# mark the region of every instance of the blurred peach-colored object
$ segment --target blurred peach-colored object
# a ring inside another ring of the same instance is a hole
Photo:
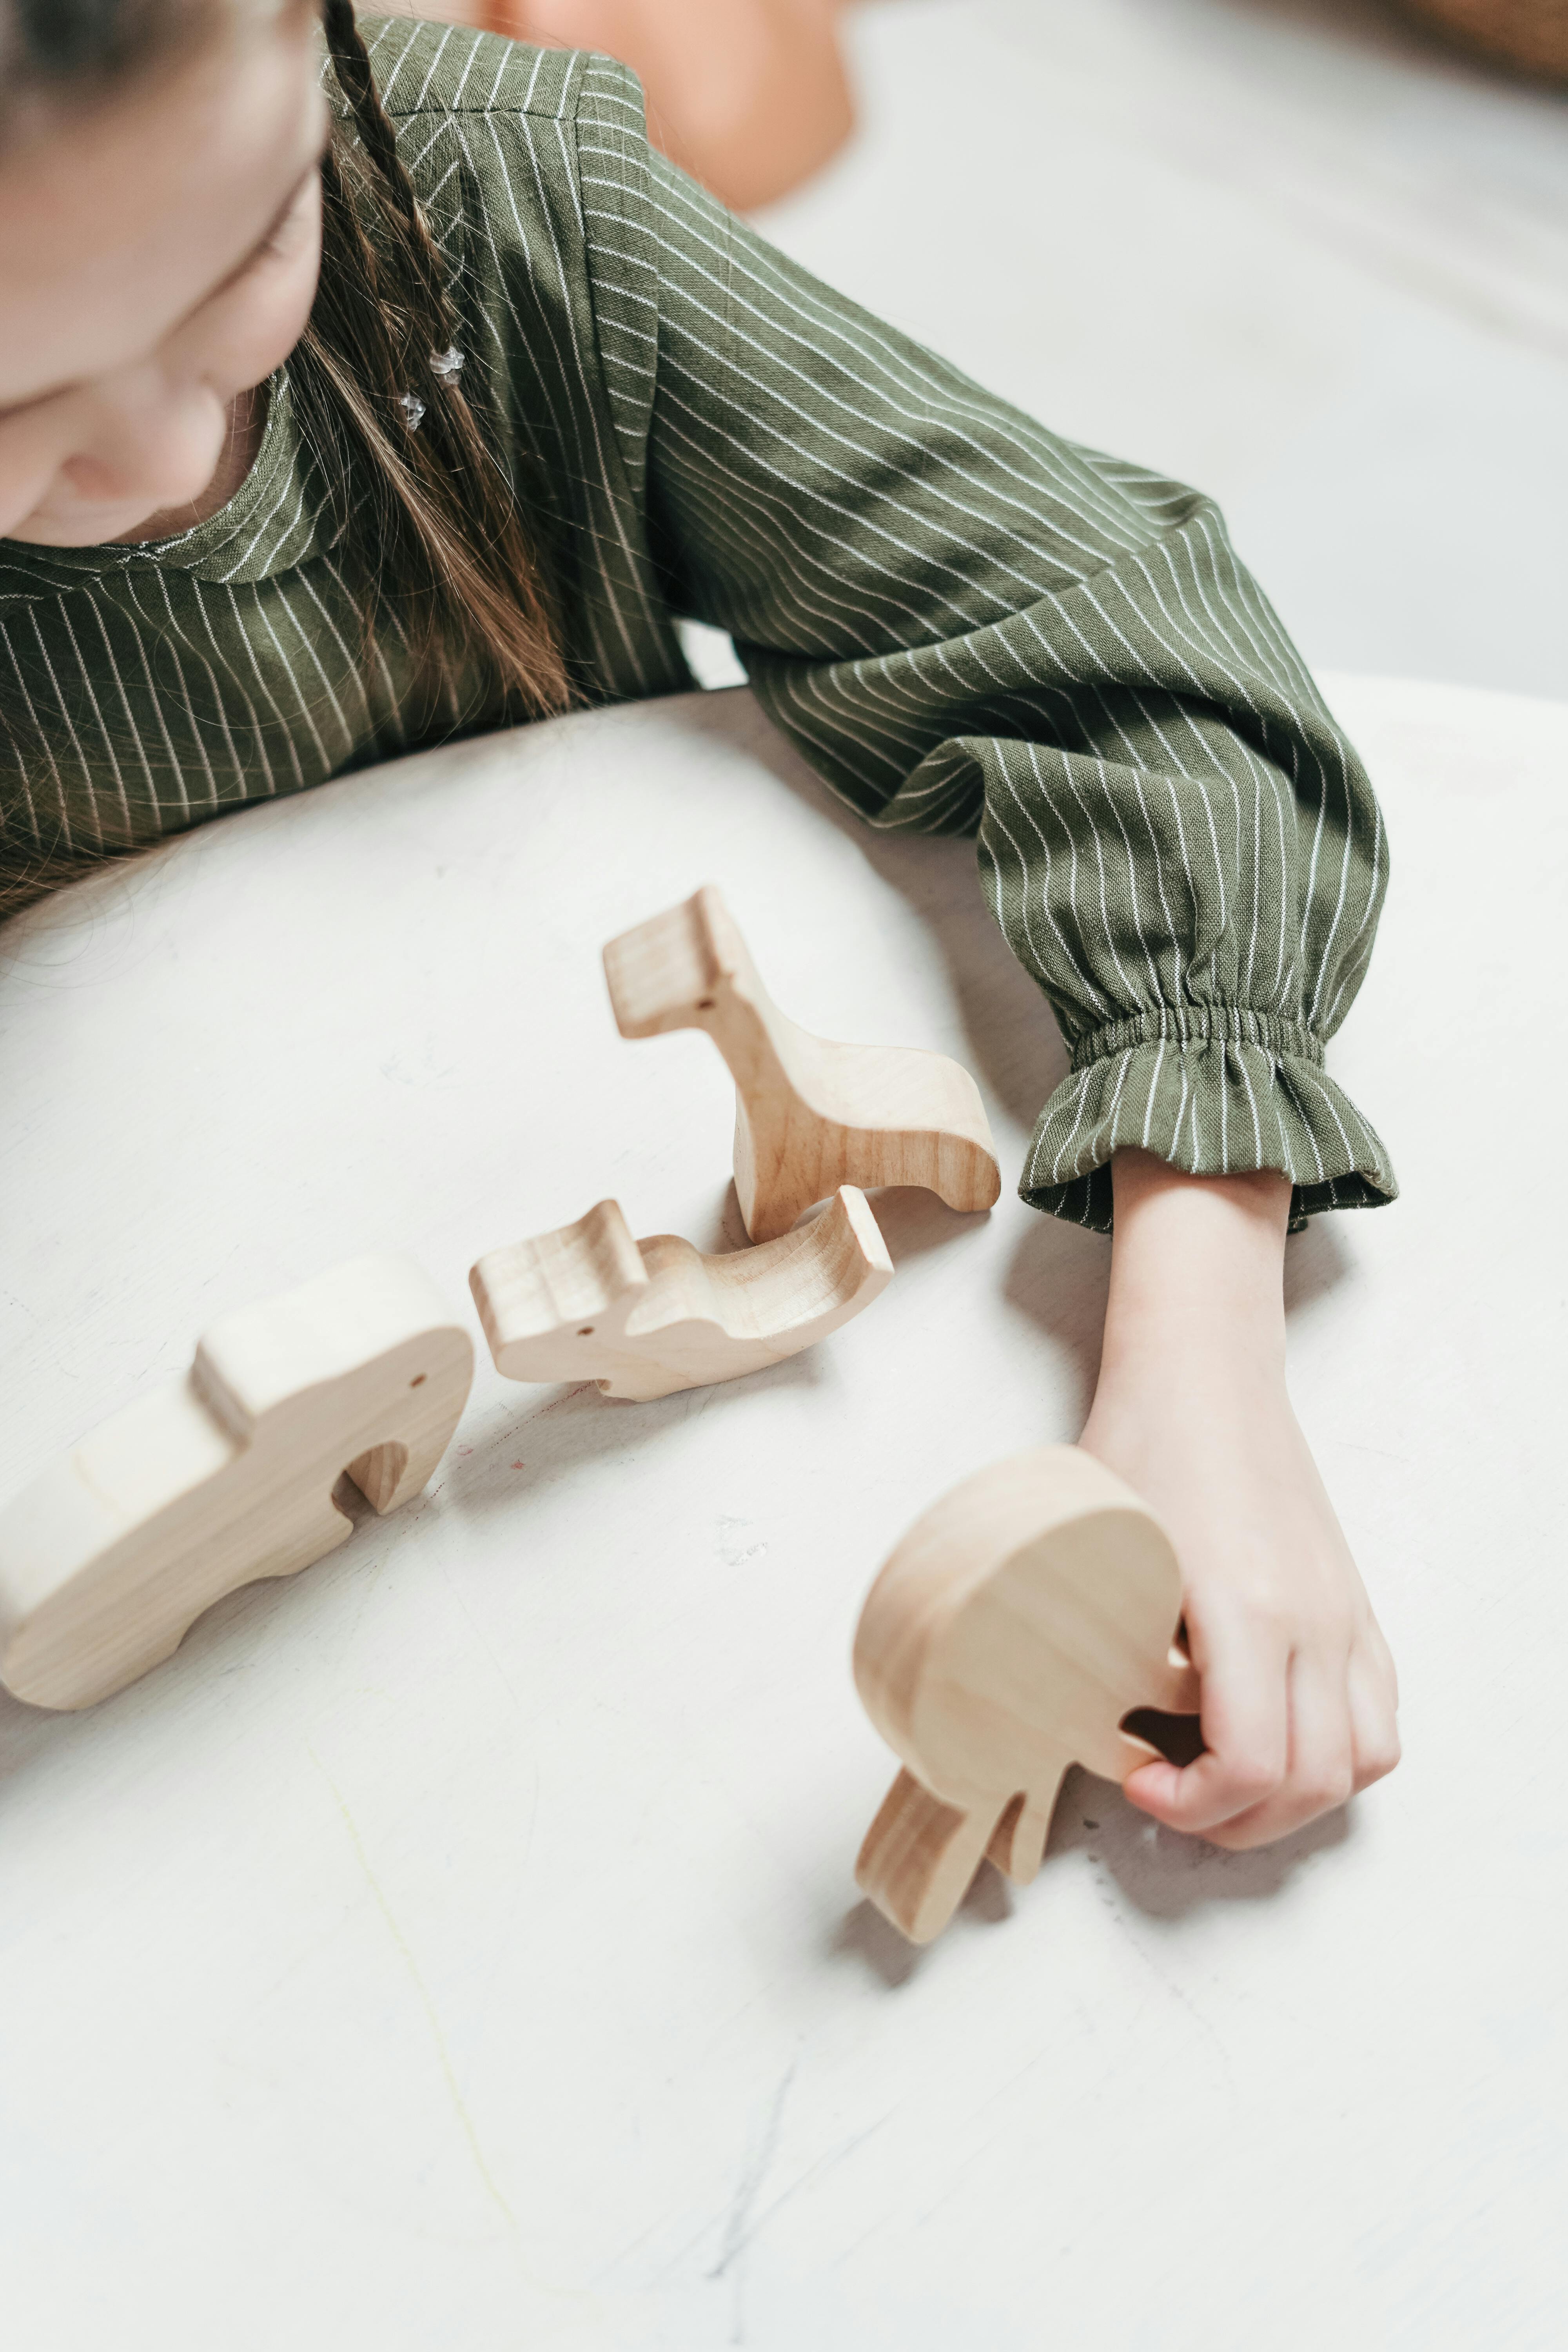
[[[650,135],[662,150],[735,210],[753,209],[784,194],[827,162],[853,127],[853,110],[837,33],[837,0],[415,0],[408,13],[475,24],[521,39],[609,53],[632,68],[645,86]]]
[[[1410,11],[1461,38],[1467,45],[1503,59],[1532,74],[1561,80],[1568,79],[1568,0],[1405,0]]]

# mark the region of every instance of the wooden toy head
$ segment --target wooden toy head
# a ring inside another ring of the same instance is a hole
[[[512,1380],[539,1382],[610,1381],[629,1354],[626,1324],[649,1288],[649,1273],[617,1202],[606,1199],[571,1226],[486,1255],[470,1271],[470,1285],[497,1369]]]
[[[1191,1672],[1171,1652],[1181,1605],[1180,1572],[1170,1542],[1143,1504],[1095,1459],[1071,1447],[1048,1447],[998,1465],[966,1482],[927,1512],[895,1550],[868,1595],[857,1635],[854,1673],[864,1705],[928,1802],[923,1816],[911,1790],[895,1791],[862,1856],[862,1884],[918,1941],[940,1929],[986,1847],[1011,1875],[1026,1879],[1037,1866],[1060,1779],[1072,1761],[1119,1780],[1153,1751],[1119,1728],[1122,1717],[1138,1706],[1185,1707],[1192,1704]]]
[[[604,949],[604,966],[616,1024],[623,1037],[641,1038],[685,1027],[708,1028],[727,1045],[737,1009],[767,1002],[744,941],[716,887],[707,884],[687,900],[611,940]]]

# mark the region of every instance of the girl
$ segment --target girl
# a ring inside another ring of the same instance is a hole
[[[1071,1047],[1071,1073],[1040,1115],[1021,1189],[1036,1206],[1115,1233],[1103,1360],[1084,1442],[1155,1505],[1177,1541],[1206,1747],[1194,1764],[1143,1766],[1127,1792],[1161,1821],[1240,1848],[1281,1835],[1391,1769],[1397,1757],[1394,1666],[1286,1397],[1281,1269],[1287,1224],[1394,1195],[1384,1147],[1321,1066],[1369,957],[1387,870],[1379,817],[1363,772],[1205,499],[1058,438],[793,268],[648,148],[636,80],[610,61],[400,20],[357,26],[348,0],[0,1],[0,766],[6,885],[15,903],[102,856],[443,735],[689,686],[674,621],[689,614],[732,632],[760,702],[834,789],[879,826],[978,834],[982,877],[1007,941],[1053,1003]]]

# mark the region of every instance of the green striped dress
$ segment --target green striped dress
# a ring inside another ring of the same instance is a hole
[[[542,486],[574,666],[604,703],[689,688],[676,623],[688,615],[730,632],[761,704],[832,789],[879,828],[975,835],[981,881],[1009,945],[1051,1001],[1070,1048],[1070,1073],[1040,1112],[1020,1189],[1038,1207],[1108,1230],[1111,1150],[1138,1144],[1195,1173],[1275,1168],[1293,1177],[1296,1213],[1383,1202],[1396,1190],[1384,1145],[1322,1066],[1369,959],[1388,868],[1380,814],[1363,768],[1206,499],[1188,488],[1060,439],[787,262],[648,147],[637,83],[613,61],[397,19],[366,26],[383,97],[452,272],[473,383],[511,462]],[[291,412],[286,370],[275,383],[258,462],[225,510],[177,539],[61,551],[0,541],[0,797],[8,857],[159,836],[409,749],[410,677],[392,635],[366,668],[327,499]]]

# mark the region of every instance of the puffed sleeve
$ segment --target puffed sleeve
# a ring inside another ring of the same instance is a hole
[[[1279,1170],[1294,1180],[1294,1222],[1321,1208],[1381,1203],[1397,1189],[1384,1144],[1324,1068],[1324,1048],[1353,999],[1372,948],[1389,864],[1380,814],[1365,772],[1205,496],[1058,437],[796,268],[656,154],[647,160],[644,276],[600,316],[605,362],[647,377],[647,529],[666,594],[677,609],[730,632],[759,700],[833,790],[878,828],[975,835],[982,884],[1009,945],[1052,1005],[1070,1051],[1070,1072],[1039,1113],[1019,1188],[1039,1208],[1109,1230],[1111,1152],[1136,1144],[1194,1173]]]

